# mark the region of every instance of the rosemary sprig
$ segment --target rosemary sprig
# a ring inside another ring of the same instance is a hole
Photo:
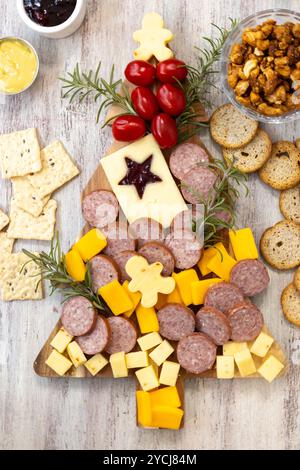
[[[60,78],[61,81],[65,83],[63,86],[63,98],[68,98],[71,104],[77,96],[80,103],[91,94],[94,96],[94,101],[96,102],[101,98],[101,103],[97,112],[96,121],[98,124],[101,113],[111,105],[116,105],[123,109],[126,114],[137,115],[132,105],[130,95],[127,88],[123,84],[122,79],[116,80],[114,78],[114,66],[112,66],[110,76],[108,81],[101,77],[100,78],[101,62],[94,73],[91,69],[88,73],[81,71],[78,63],[77,63],[72,73],[67,72],[68,78]],[[107,125],[109,121],[106,121],[103,126]]]
[[[225,162],[219,159],[215,159],[214,161],[207,164],[204,163],[200,165],[210,168],[217,173],[219,177],[208,198],[204,199],[201,195],[184,183],[181,184],[198,198],[199,202],[204,208],[204,216],[201,225],[204,231],[204,248],[211,246],[223,239],[222,234],[220,234],[220,229],[230,229],[234,227],[235,223],[235,204],[240,195],[240,187],[244,187],[247,196],[248,194],[247,179],[247,175],[234,167],[234,161],[228,168]],[[227,221],[217,217],[220,212],[228,213],[229,217]]]
[[[58,232],[55,238],[51,243],[49,255],[43,251],[37,255],[25,249],[21,250],[31,259],[22,267],[22,271],[28,263],[32,262],[36,263],[40,271],[37,275],[41,277],[37,284],[37,288],[42,279],[50,282],[51,289],[50,294],[51,296],[57,289],[61,291],[65,301],[70,298],[76,296],[82,296],[90,300],[97,309],[104,311],[108,311],[108,309],[103,303],[99,295],[93,292],[92,287],[91,273],[89,263],[87,263],[87,270],[84,282],[76,282],[67,272],[65,261],[65,256],[62,252]]]
[[[217,29],[218,37],[214,38],[204,37],[202,39],[208,43],[208,47],[203,49],[199,47],[195,47],[197,52],[196,61],[196,65],[193,66],[187,65],[188,73],[187,79],[185,83],[180,85],[183,87],[186,97],[186,108],[183,114],[177,120],[177,125],[179,129],[179,140],[183,141],[196,134],[201,127],[208,127],[207,123],[197,121],[198,114],[195,105],[201,103],[209,108],[211,104],[207,97],[207,92],[208,88],[214,85],[213,75],[219,72],[214,67],[220,58],[223,47],[226,40],[238,23],[236,19],[230,18],[230,23],[229,28],[222,28],[214,24],[211,25]]]

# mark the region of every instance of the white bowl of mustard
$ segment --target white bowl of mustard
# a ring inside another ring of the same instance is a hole
[[[4,37],[0,39],[0,93],[7,95],[15,95],[25,91],[33,84],[38,74],[39,68],[39,60],[36,51],[28,41],[17,37]]]

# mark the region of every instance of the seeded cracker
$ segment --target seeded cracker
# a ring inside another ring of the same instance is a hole
[[[0,209],[0,232],[7,224],[8,226],[9,221],[9,217]]]
[[[11,205],[11,210],[10,217],[11,221],[7,231],[7,235],[9,238],[22,239],[47,240],[52,240],[54,233],[56,208],[57,210],[57,202],[51,198],[44,208],[43,211],[39,217],[34,217],[30,214],[17,207],[15,202],[12,198]]]
[[[29,259],[24,253],[15,253],[17,254],[12,254],[8,257],[6,259],[1,272],[1,284],[2,300],[6,301],[19,300],[38,300],[43,298],[42,286],[41,281],[37,288],[37,284],[41,277],[39,273],[39,267],[33,262],[28,263],[22,271],[22,268]]]
[[[49,200],[51,196],[42,197],[38,189],[31,185],[29,181],[26,177],[17,177],[12,179],[13,191],[13,195],[15,202],[17,206],[37,218],[42,212],[44,207]]]
[[[73,163],[69,155],[60,141],[55,141],[41,151],[42,169],[41,171],[33,175],[28,176],[29,181],[34,187],[38,189],[41,196],[45,196],[50,194],[58,188],[74,177],[79,174],[79,170]]]
[[[2,177],[6,179],[16,176],[22,176],[40,171],[42,167],[40,155],[40,148],[35,128],[25,130],[3,135],[0,135],[0,161]]]

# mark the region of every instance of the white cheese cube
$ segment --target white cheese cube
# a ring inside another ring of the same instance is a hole
[[[162,339],[158,332],[153,332],[148,334],[147,334],[137,339],[137,341],[142,351],[146,351],[156,346],[162,342]]]
[[[133,368],[141,368],[146,367],[149,365],[149,361],[148,354],[146,351],[139,351],[135,352],[131,352],[125,355],[126,359],[126,364],[128,369]]]
[[[232,379],[234,376],[234,357],[232,356],[217,356],[216,364],[217,378],[220,379]]]
[[[170,343],[166,340],[165,340],[155,348],[149,355],[152,360],[159,366],[172,354],[174,350]]]
[[[63,353],[67,347],[70,342],[72,341],[73,337],[62,327],[51,341],[50,345],[60,353]]]
[[[276,358],[272,355],[270,355],[258,369],[258,373],[270,383],[277,377],[284,367],[284,364],[283,364]]]
[[[249,351],[259,357],[265,357],[270,348],[274,341],[274,339],[269,335],[263,332],[261,332],[252,345]]]
[[[114,378],[128,377],[128,370],[126,364],[125,352],[119,352],[111,355],[109,359],[113,374]]]
[[[244,377],[254,374],[256,371],[256,367],[249,349],[245,349],[243,350],[238,352],[234,355],[234,359],[238,367],[241,376]]]
[[[45,362],[55,373],[61,376],[62,376],[73,366],[72,362],[63,355],[57,351],[53,350],[46,361]]]
[[[144,391],[148,391],[153,389],[159,387],[159,383],[158,378],[152,365],[149,366],[141,369],[135,372],[137,378],[143,390]]]
[[[180,368],[180,364],[175,362],[169,361],[165,361],[162,366],[162,367],[159,379],[160,384],[171,386],[175,386],[176,384],[179,373]]]
[[[229,341],[229,342],[224,344],[223,347],[223,356],[234,356],[236,353],[248,348],[247,343],[245,342],[239,342]]]
[[[76,368],[84,364],[87,360],[83,352],[80,347],[76,341],[72,341],[67,347],[67,352],[71,360]]]
[[[108,363],[108,361],[102,354],[98,353],[92,357],[86,362],[85,361],[84,365],[90,373],[94,376],[98,374]]]

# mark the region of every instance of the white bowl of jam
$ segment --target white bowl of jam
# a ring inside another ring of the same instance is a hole
[[[86,0],[16,0],[18,13],[25,24],[34,31],[45,37],[60,39],[58,38],[64,38],[74,33],[81,25],[85,17],[87,4]]]

